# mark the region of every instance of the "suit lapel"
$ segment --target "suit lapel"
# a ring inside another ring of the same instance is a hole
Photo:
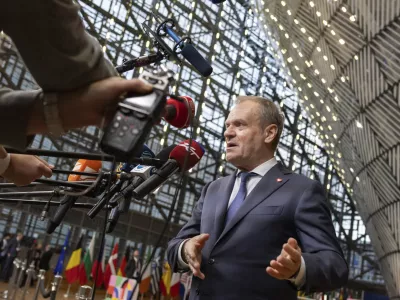
[[[227,177],[221,179],[220,186],[217,194],[216,195],[217,199],[216,200],[216,210],[214,223],[215,237],[219,237],[223,229],[228,203],[232,192],[236,177],[236,172],[233,174]]]
[[[279,163],[278,163],[264,176],[252,191],[247,197],[244,202],[239,209],[236,214],[226,226],[223,230],[216,243],[217,244],[236,224],[256,206],[267,198],[282,186],[289,180],[289,176],[283,176],[286,174],[290,174],[291,172],[287,170]],[[225,219],[225,214],[223,217],[219,216],[220,217],[219,222],[221,222],[221,229]],[[227,191],[228,199],[231,193],[233,186],[233,184],[229,191]],[[227,202],[224,207],[226,212]]]

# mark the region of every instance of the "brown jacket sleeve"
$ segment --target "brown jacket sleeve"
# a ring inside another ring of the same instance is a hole
[[[72,90],[102,79],[118,75],[112,64],[104,56],[99,42],[85,31],[82,20],[79,15],[79,6],[71,0],[33,0],[29,1],[21,0],[13,0],[4,5],[0,11],[0,31],[2,30],[11,37],[29,70],[37,83],[46,92],[59,92]],[[26,131],[31,109],[39,91],[18,92],[5,89],[0,91],[0,144],[22,149],[26,147]]]

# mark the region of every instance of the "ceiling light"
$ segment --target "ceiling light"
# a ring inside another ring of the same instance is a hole
[[[346,81],[344,76],[342,76],[341,79],[342,82],[345,82]]]
[[[344,12],[347,12],[346,6],[345,8],[344,6],[340,9]]]
[[[358,121],[356,121],[356,126],[361,129],[363,128],[363,125]]]
[[[285,33],[285,36],[288,40],[289,38],[289,34],[287,33]]]
[[[334,35],[336,34],[334,30],[331,30],[331,34]]]
[[[326,81],[324,78],[323,78],[321,79],[322,83],[324,83],[325,85]]]
[[[308,40],[312,43],[314,41],[312,37],[309,37]]]
[[[350,21],[355,22],[356,21],[356,17],[357,16],[353,15],[351,16],[350,17]]]
[[[317,69],[313,72],[315,72],[315,74],[319,75],[320,73]]]
[[[322,99],[320,99],[320,103],[323,104],[324,102],[324,100]]]
[[[281,4],[283,7],[286,6],[286,2],[285,1],[281,1]]]
[[[321,17],[321,13],[318,11],[317,10],[316,15],[319,17]]]
[[[291,15],[291,11],[289,9],[287,12],[288,15]]]
[[[335,70],[335,67],[332,63],[330,66],[332,70]]]
[[[309,4],[311,7],[314,7],[315,5],[313,1],[310,1]]]
[[[326,27],[328,24],[329,23],[325,20],[323,20],[323,23]]]
[[[307,83],[308,87],[311,88],[312,88],[312,87],[311,83]]]
[[[303,27],[300,29],[302,33],[306,33],[306,29]]]
[[[328,61],[328,57],[325,55],[324,54],[323,59],[326,61]]]
[[[290,56],[287,60],[289,63],[293,62],[293,60]]]
[[[299,21],[296,19],[294,19],[294,23],[297,24],[299,24]]]
[[[303,57],[303,54],[300,52],[298,52],[299,56],[302,57]]]
[[[299,47],[294,43],[292,43],[293,48],[297,49],[295,48]]]
[[[321,48],[319,47],[316,48],[318,52],[321,52]]]
[[[343,39],[339,39],[339,43],[342,45],[346,44],[345,43],[345,40]]]
[[[299,69],[297,65],[295,65],[294,67],[298,72],[299,70]]]
[[[315,91],[314,90],[314,95],[317,97],[319,97],[319,93]]]
[[[334,98],[336,102],[339,102],[339,100],[337,96],[334,97]]]

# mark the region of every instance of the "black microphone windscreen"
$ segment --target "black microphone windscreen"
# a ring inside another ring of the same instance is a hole
[[[213,69],[212,67],[203,57],[192,44],[188,43],[190,44],[185,44],[185,45],[182,50],[181,53],[195,68],[202,76],[206,77],[212,74]]]
[[[178,145],[174,144],[172,145],[171,145],[162,149],[155,157],[163,161],[167,161],[169,158],[171,151]]]

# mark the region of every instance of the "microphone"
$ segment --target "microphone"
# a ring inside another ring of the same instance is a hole
[[[64,218],[68,210],[72,208],[78,198],[78,196],[65,195],[61,201],[60,200],[60,205],[57,209],[53,217],[48,221],[46,232],[49,234],[53,233],[55,229],[59,226],[61,222]],[[102,161],[93,160],[79,159],[75,165],[72,171],[94,173],[98,173],[102,168]],[[68,181],[80,181],[93,180],[93,177],[89,176],[81,175],[76,175],[72,174],[68,176]]]
[[[124,163],[120,169],[122,171],[120,175],[120,179],[115,185],[111,187],[110,191],[99,200],[90,210],[87,214],[88,217],[92,219],[99,213],[102,208],[106,205],[108,194],[113,195],[108,205],[114,206],[118,206],[117,202],[119,198],[115,199],[116,195],[118,195],[120,191],[125,180],[132,177],[123,175],[128,175],[125,173],[130,173],[132,169],[136,167],[137,164]],[[140,159],[152,159],[156,156],[151,149],[147,145],[143,145],[141,154]]]
[[[175,97],[175,98],[171,97],[167,99],[164,118],[168,123],[177,128],[186,128],[191,125],[190,122],[194,118],[195,112],[195,107],[194,102],[192,98],[188,96]]]
[[[110,202],[116,202],[120,199],[123,198],[118,207],[113,207],[110,213],[107,221],[107,225],[106,232],[111,233],[114,229],[118,221],[120,215],[129,211],[130,204],[132,196],[132,191],[141,184],[152,175],[155,173],[156,169],[155,167],[139,165],[132,169],[131,174],[135,176],[131,184],[122,191],[117,193]],[[177,145],[173,145],[163,149],[156,157],[163,160],[167,160],[172,150]],[[151,152],[153,155],[155,154]]]
[[[142,152],[140,156],[142,158],[154,158],[156,157],[152,150],[146,145],[144,143],[142,150]],[[131,172],[131,170],[137,166],[137,164],[123,163],[122,168],[121,166],[120,170],[127,173]]]
[[[167,162],[149,178],[145,181],[133,191],[133,196],[137,199],[142,199],[151,192],[157,188],[176,172],[178,171],[187,171],[199,162],[203,155],[205,151],[202,145],[192,139],[190,146],[189,144],[190,140],[185,140],[172,149]]]
[[[206,61],[203,57],[191,43],[191,39],[187,37],[182,39],[173,31],[172,27],[174,25],[173,20],[169,19],[162,23],[160,27],[177,43],[175,47],[179,47],[181,49],[181,53],[186,59],[202,76],[207,77],[212,73],[213,69],[209,62]],[[168,26],[168,21],[172,23],[172,26]]]
[[[164,55],[160,52],[156,52],[158,53],[148,55],[146,56],[142,56],[129,60],[124,60],[122,65],[116,67],[117,72],[120,73],[120,74],[138,67],[142,67],[145,66],[162,61],[164,59]]]

